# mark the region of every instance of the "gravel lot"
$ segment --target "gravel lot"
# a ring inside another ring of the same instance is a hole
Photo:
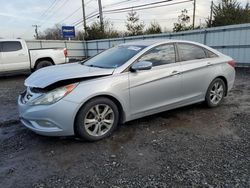
[[[107,139],[93,143],[83,142],[70,137],[58,138],[45,137],[37,135],[23,127],[19,122],[16,107],[17,94],[23,90],[24,76],[0,78],[0,102],[1,106],[0,111],[0,177],[1,187],[115,187],[207,187],[250,187],[250,69],[237,69],[237,76],[235,86],[221,106],[213,109],[208,109],[202,103],[162,113],[127,123],[119,127],[113,136]]]

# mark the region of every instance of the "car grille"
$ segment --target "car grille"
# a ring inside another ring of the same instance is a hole
[[[31,88],[27,87],[27,89],[23,92],[21,94],[21,102],[24,104],[28,103],[29,101],[33,100],[38,97],[41,96],[42,93],[37,93],[33,92]]]
[[[21,95],[21,101],[24,105],[25,104],[34,96],[30,93],[29,89],[25,90]]]

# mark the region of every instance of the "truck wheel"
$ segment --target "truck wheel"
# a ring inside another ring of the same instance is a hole
[[[46,60],[42,60],[38,62],[35,68],[35,70],[36,70],[49,66],[53,65],[54,64],[50,61]]]

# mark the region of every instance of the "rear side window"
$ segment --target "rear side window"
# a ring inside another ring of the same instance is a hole
[[[219,56],[214,53],[206,49],[205,50],[207,54],[208,59],[209,58],[214,58]]]
[[[153,66],[158,66],[173,63],[175,63],[175,52],[174,45],[172,44],[165,44],[167,45],[163,45],[155,47],[148,52],[143,55],[139,60],[140,61],[148,61],[152,62]]]
[[[206,54],[204,50],[200,47],[195,45],[189,44],[184,44],[180,43],[179,45],[178,43],[178,49],[180,61],[187,61],[191,60],[202,59],[206,58]]]
[[[1,42],[1,51],[4,52],[10,52],[17,51],[22,49],[22,46],[20,42],[16,41],[10,41],[6,42]]]

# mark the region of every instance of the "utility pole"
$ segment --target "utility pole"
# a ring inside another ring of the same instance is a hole
[[[41,27],[39,25],[35,24],[36,25],[32,25],[32,27],[35,27],[35,34],[37,40],[39,36],[38,35],[38,27]]]
[[[209,26],[210,28],[212,24],[213,10],[214,5],[212,0],[211,2],[210,13]]]
[[[195,20],[196,6],[196,0],[194,0],[193,14],[193,30],[195,26]]]
[[[87,34],[87,28],[86,21],[85,8],[84,0],[82,0],[82,5],[83,19],[83,25],[85,33],[85,37]]]
[[[101,30],[104,31],[103,17],[102,6],[101,0],[98,0],[99,10],[99,14],[100,20]]]

